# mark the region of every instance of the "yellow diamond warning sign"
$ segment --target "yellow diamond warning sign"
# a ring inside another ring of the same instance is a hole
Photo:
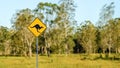
[[[35,18],[35,19],[28,27],[28,28],[36,37],[42,34],[42,32],[44,32],[46,28],[46,26],[39,18]]]

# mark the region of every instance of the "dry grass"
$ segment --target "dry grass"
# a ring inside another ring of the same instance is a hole
[[[105,60],[101,59],[93,60],[92,61],[93,57],[98,56],[98,55],[87,56],[83,55],[75,54],[77,55],[73,54],[71,55],[66,56],[64,55],[50,55],[52,56],[48,58],[47,56],[39,56],[39,68],[120,68],[120,60]],[[0,57],[0,68],[36,68],[36,58],[34,57],[30,58],[20,57]],[[88,57],[92,59],[86,59],[82,60],[84,59],[81,59],[85,57]]]

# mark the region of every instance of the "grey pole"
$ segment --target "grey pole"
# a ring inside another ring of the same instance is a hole
[[[38,68],[38,36],[36,39],[36,68]]]

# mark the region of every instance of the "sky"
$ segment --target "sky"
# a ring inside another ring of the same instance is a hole
[[[115,18],[120,17],[120,0],[73,0],[75,1],[75,5],[77,6],[75,13],[75,18],[78,24],[81,24],[79,23],[86,21],[84,20],[89,20],[95,24],[98,20],[99,18],[99,13],[100,13],[103,6],[103,5],[108,4],[108,5],[112,2],[116,3],[115,4],[115,13],[113,17]],[[36,8],[37,4],[40,2],[46,2],[57,3],[57,5],[60,0],[0,0],[1,4],[0,5],[0,11],[1,9],[0,14],[0,26],[4,26],[10,28],[11,26],[11,19],[16,12],[16,11],[27,8],[33,9]]]

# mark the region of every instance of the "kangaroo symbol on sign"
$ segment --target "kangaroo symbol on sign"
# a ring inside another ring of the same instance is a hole
[[[41,28],[44,28],[38,24],[37,24],[32,27],[30,28],[35,28],[37,31],[37,32],[41,33],[39,31]]]

